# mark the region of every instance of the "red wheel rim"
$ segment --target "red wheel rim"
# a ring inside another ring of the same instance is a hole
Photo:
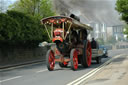
[[[76,49],[73,54],[73,61],[74,69],[77,69],[78,67],[78,55]]]
[[[87,63],[89,67],[91,64],[92,51],[91,46],[91,44],[88,40],[86,52],[87,58]]]
[[[49,63],[50,69],[54,70],[52,69],[54,69],[55,61],[54,53],[51,51],[50,50],[49,57]]]

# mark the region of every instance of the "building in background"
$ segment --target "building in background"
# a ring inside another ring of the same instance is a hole
[[[121,39],[122,41],[124,39],[123,28],[124,28],[123,25],[116,25],[118,26],[113,26],[113,36],[115,37],[117,41]]]
[[[105,42],[107,39],[107,28],[106,24],[102,23],[93,23],[95,22],[87,24],[93,28],[93,31],[91,33],[91,37],[94,37],[96,39],[103,39]]]
[[[114,36],[117,41],[125,40],[125,35],[123,34],[124,30],[124,26],[122,25],[115,25],[117,26],[107,27],[107,38]]]
[[[111,37],[116,37],[114,38],[118,41],[125,40],[126,39],[126,35],[123,34],[124,30],[124,26],[122,25],[118,25],[109,27],[108,28],[106,24],[102,23],[96,23],[94,22],[87,24],[93,28],[93,31],[91,32],[91,36],[89,36],[90,38],[94,37],[96,39],[102,38],[105,42],[106,41]]]
[[[113,36],[113,27],[107,27],[107,40],[111,37]]]

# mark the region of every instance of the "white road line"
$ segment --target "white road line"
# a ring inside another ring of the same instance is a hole
[[[97,70],[99,69],[97,68],[95,68],[95,69],[91,71],[79,78],[68,84],[66,85],[72,85],[77,82],[88,76]],[[100,68],[102,66],[101,64]],[[104,65],[104,64],[103,63],[103,65]]]
[[[10,79],[0,80],[0,83],[11,80],[23,77],[21,76],[15,76],[17,77],[8,78]]]
[[[76,82],[79,81],[85,77],[96,71],[98,68],[95,68],[95,69],[91,71],[79,78],[68,84],[66,85],[71,85]],[[105,63],[100,66],[100,67],[107,63],[107,62],[113,60],[111,59],[105,62]]]
[[[35,63],[29,64],[24,65],[11,67],[3,69],[0,69],[0,71],[4,71],[9,70],[16,69],[28,66],[34,65],[42,63],[43,62],[39,62]]]
[[[78,85],[84,81],[85,80],[89,78],[95,74],[100,70],[104,67],[102,67],[98,69],[91,74],[86,77],[82,79],[73,85]]]
[[[112,61],[112,60],[121,56],[125,54],[121,54],[119,55],[118,55],[110,59],[97,68],[95,68],[95,69],[91,71],[79,78],[67,84],[68,85],[78,85],[84,81],[85,80],[89,78],[95,74],[99,71],[106,65]]]
[[[45,71],[49,71],[46,69],[38,71],[35,73],[40,73]]]
[[[82,79],[73,85],[78,85],[89,78],[95,74],[103,68],[104,68],[105,64],[106,65],[116,58],[117,58],[123,55],[123,54],[119,55],[118,55],[112,58],[106,62],[100,67],[95,71],[93,73]]]

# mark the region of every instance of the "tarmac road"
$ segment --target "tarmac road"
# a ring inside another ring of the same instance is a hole
[[[119,56],[112,60],[111,63],[110,63],[107,65],[103,67],[103,69],[98,72],[91,77],[87,79],[85,79],[83,83],[79,84],[82,85],[128,85],[128,53],[127,53],[128,51],[125,53],[126,55]]]
[[[45,65],[42,63],[35,64],[31,65],[23,66],[24,67],[19,67],[8,69],[6,69],[2,71],[0,71],[0,85],[64,85],[69,84],[67,85],[72,85],[72,81],[73,82],[77,79],[84,75],[88,74],[90,72],[89,76],[90,74],[91,76],[91,72],[95,72],[96,70],[102,66],[103,68],[105,63],[105,62],[110,60],[111,59],[115,56],[124,56],[128,51],[128,49],[124,49],[126,50],[121,50],[109,51],[109,56],[108,58],[104,58],[102,59],[102,63],[100,64],[96,64],[94,60],[94,62],[92,62],[92,66],[88,68],[84,68],[80,66],[79,67],[77,71],[73,71],[70,69],[70,65],[69,64],[68,68],[60,68],[57,63],[54,71],[49,71],[46,69],[46,65]],[[84,81],[83,83],[83,81],[79,83],[83,84],[87,83]],[[75,82],[77,84],[78,82],[79,81]],[[94,76],[93,74],[92,76]],[[91,85],[93,85],[92,83]]]

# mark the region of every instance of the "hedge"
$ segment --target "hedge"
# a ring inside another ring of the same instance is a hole
[[[7,13],[0,13],[0,20],[1,18],[0,23],[0,45],[3,46],[7,45],[12,46],[26,46],[24,47],[29,46],[27,47],[32,46],[38,46],[39,43],[43,41],[47,41],[48,39],[48,37],[43,27],[40,23],[40,22],[35,19],[34,18],[34,17],[26,15],[26,14],[20,12],[14,11],[7,11]]]

